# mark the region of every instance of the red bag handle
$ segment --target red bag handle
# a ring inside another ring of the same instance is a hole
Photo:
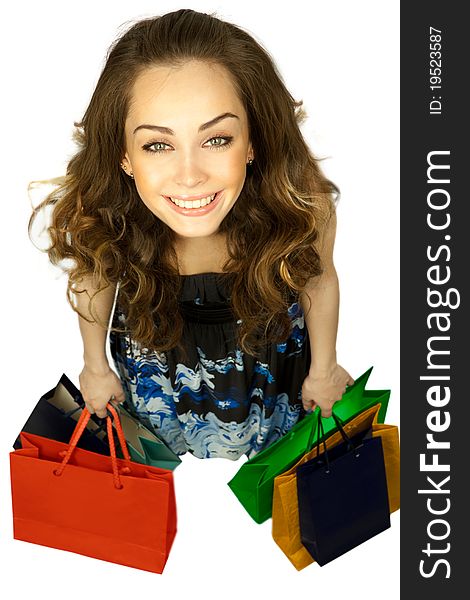
[[[89,420],[91,415],[86,406],[82,412],[70,439],[69,446],[65,454],[61,464],[59,468],[54,470],[54,475],[61,476]],[[112,425],[111,417],[107,415],[107,432],[108,436],[113,474],[113,479],[116,489],[122,489],[123,487],[119,474]],[[126,461],[130,462],[131,460],[117,411],[109,402],[107,408],[112,415],[115,421],[115,425],[118,437],[123,454]],[[121,474],[127,474],[131,472],[130,468],[127,466],[121,469]]]

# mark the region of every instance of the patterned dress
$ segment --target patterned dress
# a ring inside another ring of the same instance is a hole
[[[217,457],[236,460],[245,453],[249,459],[282,436],[305,415],[301,402],[301,387],[310,367],[310,345],[300,302],[292,302],[287,310],[292,323],[290,337],[282,343],[267,344],[259,359],[245,353],[236,345],[236,330],[241,321],[236,321],[230,308],[230,292],[225,273],[210,273],[182,275],[182,292],[179,300],[184,322],[183,340],[189,357],[184,364],[177,359],[175,351],[155,352],[143,351],[128,334],[110,332],[110,344],[111,354],[125,391],[127,408],[158,436],[179,456],[188,452],[199,458],[212,458]],[[118,292],[112,325],[122,328],[125,324],[125,314],[120,306]]]

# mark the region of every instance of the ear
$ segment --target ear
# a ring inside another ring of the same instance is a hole
[[[254,152],[253,147],[251,142],[250,141],[248,148],[247,157],[247,161],[250,159],[254,159]]]
[[[121,165],[127,169],[127,170],[131,170],[131,166],[129,157],[127,151],[121,161]]]

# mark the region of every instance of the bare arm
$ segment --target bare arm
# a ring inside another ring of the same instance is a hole
[[[311,280],[300,297],[300,302],[304,311],[306,325],[309,335],[311,351],[311,360],[310,371],[318,374],[327,372],[336,362],[336,342],[339,313],[339,283],[333,260],[333,250],[336,231],[336,215],[332,214],[328,228],[325,232],[320,254],[324,271],[321,275]]]
[[[78,314],[80,330],[83,342],[83,356],[85,365],[91,370],[97,372],[104,372],[108,370],[109,366],[106,354],[106,339],[108,330],[103,328],[99,323],[87,321]],[[85,317],[91,321],[95,320],[94,316],[97,315],[102,322],[109,326],[110,317],[116,290],[116,285],[112,285],[98,293],[96,295],[93,301],[93,317],[90,313],[89,308],[89,300],[98,288],[94,284],[93,279],[90,277],[82,281],[83,282],[77,287],[77,291],[84,290],[83,292],[74,294],[76,301],[76,307]]]
[[[336,232],[336,214],[334,213],[323,236],[322,243],[320,247],[320,254],[324,270],[321,275],[309,281],[304,292],[300,297],[310,341],[311,355],[311,363],[309,372],[302,386],[302,403],[306,411],[320,405],[323,418],[331,416],[333,404],[341,399],[347,384],[352,385],[355,381],[344,368],[337,364],[336,351],[336,342],[339,312],[339,286],[337,274],[333,262],[333,251]]]
[[[79,326],[83,342],[83,350],[84,366],[79,376],[80,388],[87,408],[91,414],[95,413],[100,417],[106,417],[106,406],[113,395],[117,402],[123,402],[125,398],[123,389],[119,378],[109,365],[106,353],[106,342],[111,312],[117,286],[111,285],[96,294],[93,302],[91,315],[89,308],[89,299],[98,288],[90,276],[75,287],[76,291],[85,290],[81,293],[74,293],[76,307],[90,322],[78,315]],[[96,321],[95,316],[99,318],[102,323],[106,328]]]

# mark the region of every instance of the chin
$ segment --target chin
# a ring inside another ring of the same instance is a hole
[[[186,238],[190,238],[209,237],[214,235],[219,231],[220,224],[210,227],[193,227],[195,226],[184,228],[178,227],[178,228],[170,226],[176,234],[182,237]]]

